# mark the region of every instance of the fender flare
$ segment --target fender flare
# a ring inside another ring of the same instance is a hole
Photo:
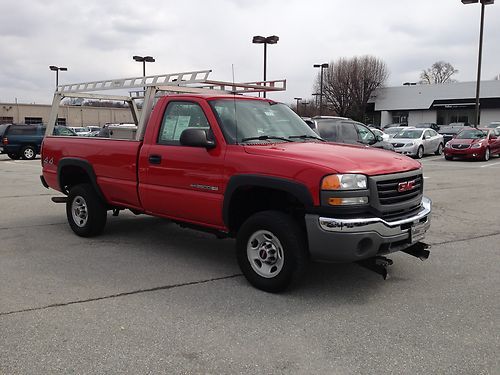
[[[261,187],[284,191],[294,196],[307,208],[313,208],[313,200],[309,190],[305,185],[295,181],[282,178],[259,175],[246,174],[232,176],[229,180],[224,194],[223,209],[223,220],[226,226],[229,227],[229,213],[231,200],[234,193],[241,187]]]
[[[105,202],[106,201],[98,184],[97,183],[97,178],[93,168],[91,164],[86,160],[78,158],[62,158],[58,163],[57,170],[58,182],[62,192],[68,194],[69,192],[65,190],[62,181],[62,171],[64,167],[71,166],[78,167],[84,170],[88,176],[91,184],[101,199]]]

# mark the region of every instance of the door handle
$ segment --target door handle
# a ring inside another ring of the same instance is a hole
[[[149,155],[148,160],[150,164],[161,164],[161,161],[162,159],[160,155]]]

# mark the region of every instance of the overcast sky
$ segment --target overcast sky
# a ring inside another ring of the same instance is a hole
[[[480,4],[462,5],[460,0],[179,0],[87,0],[83,1],[27,0],[1,0],[0,20],[0,102],[47,103],[51,102],[56,74],[48,69],[49,65],[68,67],[68,72],[60,72],[60,83],[71,83],[142,75],[142,64],[132,60],[132,55],[152,55],[157,61],[147,65],[147,75],[206,69],[212,69],[211,79],[232,81],[231,65],[234,64],[236,82],[262,80],[263,70],[263,46],[250,43],[253,35],[279,35],[279,44],[268,46],[268,79],[287,79],[287,92],[273,93],[268,96],[290,104],[295,97],[311,98],[316,70],[311,66],[316,63],[329,62],[338,58],[371,54],[385,61],[391,71],[387,86],[396,86],[408,81],[417,81],[421,70],[440,60],[450,61],[460,72],[454,77],[460,81],[474,81],[476,77],[480,11]],[[500,73],[500,2],[486,7],[482,79],[491,79]]]

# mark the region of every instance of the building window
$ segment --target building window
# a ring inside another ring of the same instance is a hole
[[[6,124],[13,123],[13,117],[0,117],[0,124]]]
[[[43,123],[43,119],[39,117],[25,117],[25,124],[29,125],[36,124],[41,124]]]
[[[66,124],[66,118],[57,118],[57,125],[60,125],[65,126]]]
[[[392,113],[392,121],[393,123],[402,124],[407,124],[408,122],[408,112],[406,111],[395,111],[393,112]]]

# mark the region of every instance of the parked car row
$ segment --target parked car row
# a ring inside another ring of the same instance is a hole
[[[12,159],[16,160],[21,158],[27,160],[33,160],[40,152],[41,144],[45,135],[46,128],[42,125],[29,125],[3,124],[0,127],[0,153],[6,154]],[[62,136],[76,136],[76,133],[71,129],[64,126],[56,126],[54,129],[54,134]]]

